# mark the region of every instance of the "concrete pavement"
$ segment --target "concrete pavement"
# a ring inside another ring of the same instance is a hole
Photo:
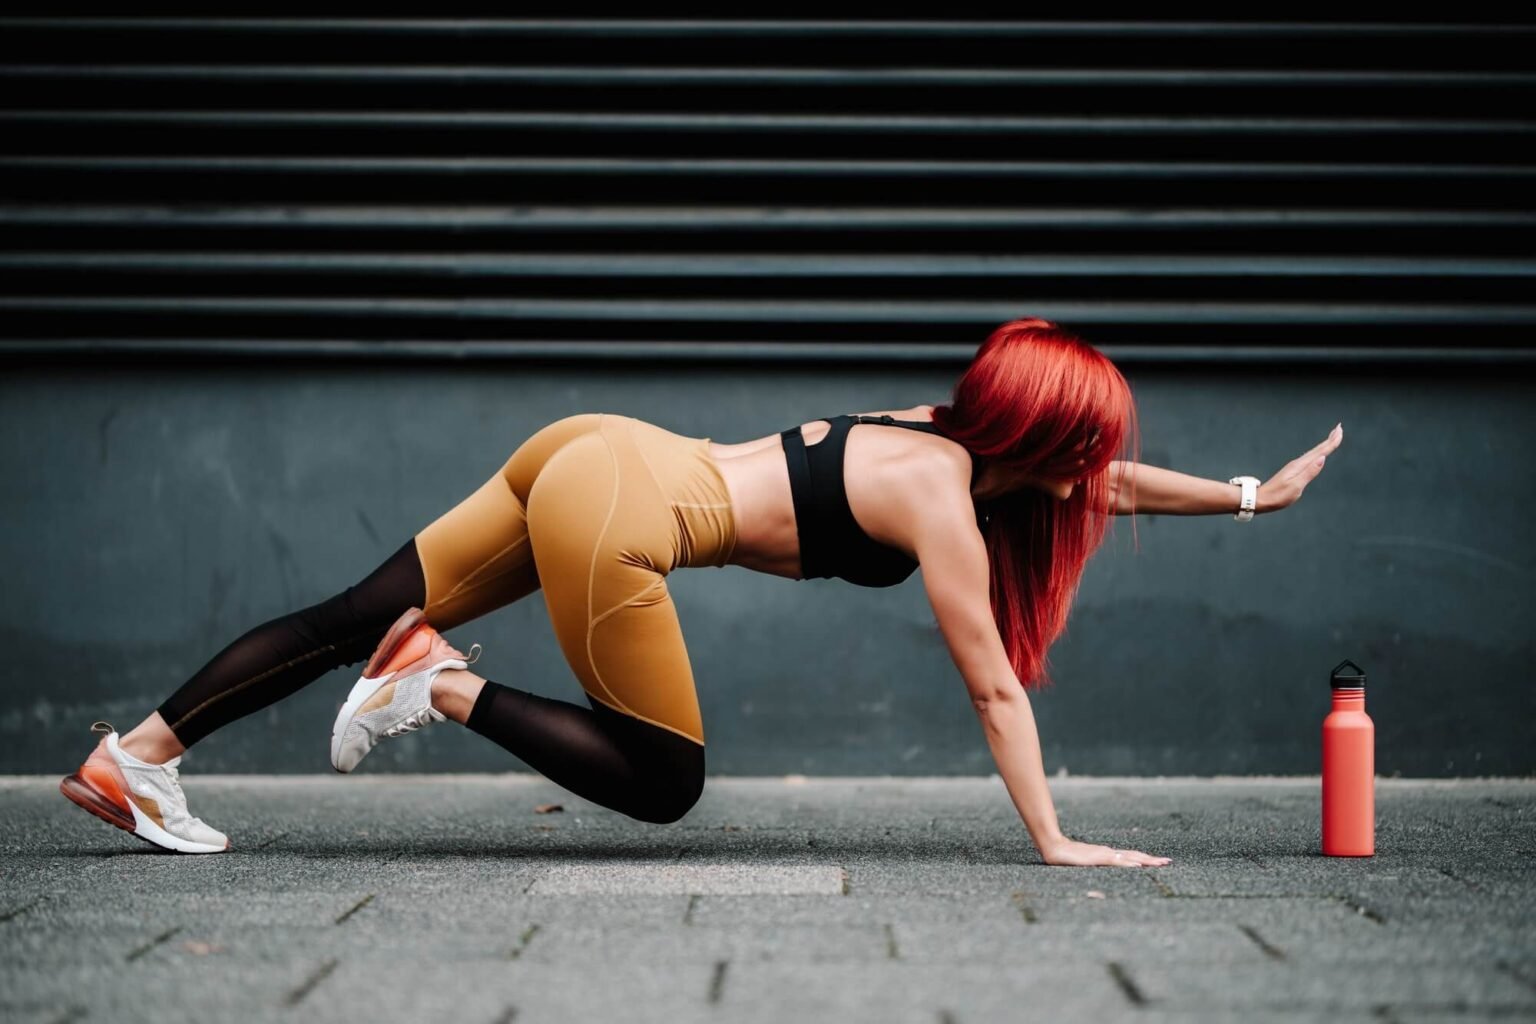
[[[57,776],[0,776],[5,855],[0,913],[0,1019],[7,1021],[450,1021],[865,1021],[955,1024],[988,1021],[1440,1021],[1536,1019],[1536,780],[1378,781],[1378,856],[1363,860],[1320,857],[1317,779],[1052,779],[1059,815],[1069,836],[1172,856],[1164,869],[1063,868],[1041,865],[999,778],[711,778],[700,803],[675,825],[635,823],[531,775],[379,775],[348,776],[183,776],[192,811],[232,837],[228,855],[168,855],[74,807],[57,792]]]

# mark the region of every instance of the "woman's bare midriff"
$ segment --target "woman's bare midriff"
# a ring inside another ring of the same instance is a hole
[[[709,451],[729,488],[738,539],[729,564],[792,579],[803,579],[789,473],[780,438],[776,433],[737,444],[710,443]],[[960,447],[953,442],[920,431],[899,429],[865,429],[857,423],[848,437],[843,474],[850,507],[859,526],[874,540],[907,549],[901,526],[908,521],[898,490],[910,475],[899,472],[902,460],[918,456],[929,446]],[[868,416],[889,415],[897,419],[931,421],[934,406],[923,405],[912,408],[859,413]],[[831,427],[824,419],[801,424],[802,434],[808,448],[823,440]]]

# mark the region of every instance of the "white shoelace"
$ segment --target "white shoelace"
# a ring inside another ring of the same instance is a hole
[[[430,705],[428,705],[391,728],[385,730],[385,735],[389,737],[395,737],[417,729],[431,721],[446,721],[446,716]]]
[[[170,787],[175,793],[180,805],[181,815],[188,823],[194,823],[211,828],[201,819],[191,815],[186,808],[186,799],[179,781],[179,769],[169,764],[160,764]]]
[[[175,793],[180,802],[185,803],[185,796],[179,782],[179,772],[178,768],[165,764],[159,765],[163,770],[169,782],[170,787]]]
[[[427,706],[414,713],[395,725],[385,730],[384,736],[393,738],[418,729],[427,723],[446,721],[448,717],[429,703]],[[453,648],[448,649],[466,665],[475,663],[482,651],[482,644],[474,643],[467,656]]]

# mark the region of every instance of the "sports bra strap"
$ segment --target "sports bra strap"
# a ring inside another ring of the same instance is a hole
[[[917,421],[899,420],[889,415],[875,416],[850,415],[846,417],[853,423],[874,423],[905,426],[924,430],[930,432],[937,433],[936,427],[929,421]]]
[[[779,432],[791,483],[792,503],[794,510],[802,573],[807,578],[821,568],[822,547],[815,524],[816,509],[812,508],[812,479],[806,447],[799,425]]]

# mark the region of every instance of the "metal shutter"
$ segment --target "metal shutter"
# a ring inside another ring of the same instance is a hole
[[[1030,314],[1060,320],[1123,360],[1530,361],[1533,199],[1533,27],[1524,24],[600,19],[541,20],[5,19],[0,37],[4,340],[12,355],[64,350],[301,355],[964,360],[997,323]]]

